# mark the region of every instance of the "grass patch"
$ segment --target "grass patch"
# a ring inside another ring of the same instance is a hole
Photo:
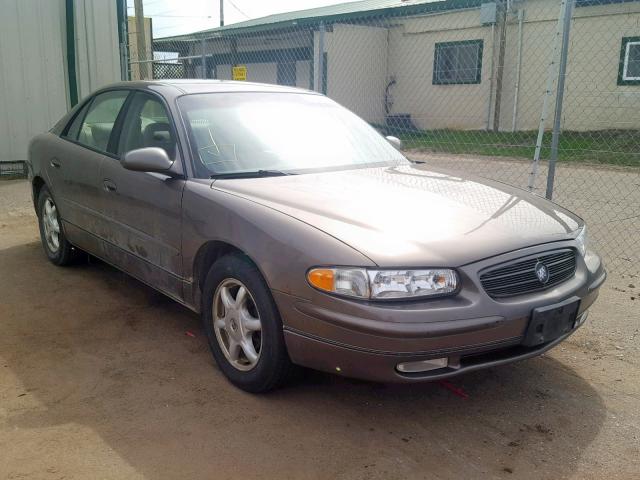
[[[515,132],[464,131],[446,130],[431,130],[400,134],[404,148],[443,153],[466,154],[533,159],[537,137],[537,131]],[[559,162],[577,162],[640,167],[640,130],[605,130],[603,131],[581,132],[566,131],[561,134],[558,152]],[[541,159],[546,160],[550,157],[551,132],[546,132],[543,138],[543,146],[541,150]]]

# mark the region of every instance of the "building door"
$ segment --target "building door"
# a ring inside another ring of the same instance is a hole
[[[292,86],[296,86],[296,61],[288,61],[286,62],[278,62],[277,67],[277,82],[279,85]]]

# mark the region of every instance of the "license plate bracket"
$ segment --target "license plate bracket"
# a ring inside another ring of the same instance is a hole
[[[563,335],[571,331],[574,327],[580,303],[579,299],[574,297],[563,302],[547,306],[534,309],[532,313],[523,343],[526,346],[536,346],[554,340]]]

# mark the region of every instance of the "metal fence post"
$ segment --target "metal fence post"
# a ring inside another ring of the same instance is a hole
[[[325,26],[324,22],[320,22],[319,28],[318,43],[318,70],[316,74],[318,79],[315,90],[320,93],[323,93],[323,83],[324,61],[324,40]]]
[[[201,74],[203,79],[207,79],[207,73],[206,58],[205,49],[206,41],[204,35],[201,41]]]
[[[561,52],[558,78],[553,130],[552,137],[551,151],[548,170],[546,193],[546,198],[552,200],[554,184],[556,164],[558,156],[558,148],[560,132],[565,81],[571,23],[574,0],[567,0],[566,9],[564,17],[564,23]]]
[[[564,21],[566,17],[569,0],[560,0],[561,8],[553,41],[552,54],[548,69],[546,86],[541,114],[538,129],[534,158],[531,166],[531,170],[529,176],[528,187],[529,191],[533,191],[538,173],[539,165],[548,110],[549,99],[552,93],[553,83],[557,65],[556,61],[558,46],[558,40],[562,32]]]

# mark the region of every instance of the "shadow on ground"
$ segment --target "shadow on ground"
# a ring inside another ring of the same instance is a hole
[[[573,370],[549,356],[509,366],[469,374],[451,381],[470,396],[463,399],[438,384],[386,385],[367,383],[311,372],[287,388],[265,396],[252,396],[232,388],[213,364],[197,316],[158,293],[100,262],[59,269],[46,262],[38,243],[29,243],[0,251],[1,330],[0,345],[3,379],[8,379],[0,412],[0,444],[9,459],[7,477],[28,474],[39,477],[82,478],[82,467],[93,473],[104,467],[110,478],[313,478],[560,478],[570,475],[606,419],[603,402],[593,388]],[[78,457],[87,459],[87,464],[70,471]]]

